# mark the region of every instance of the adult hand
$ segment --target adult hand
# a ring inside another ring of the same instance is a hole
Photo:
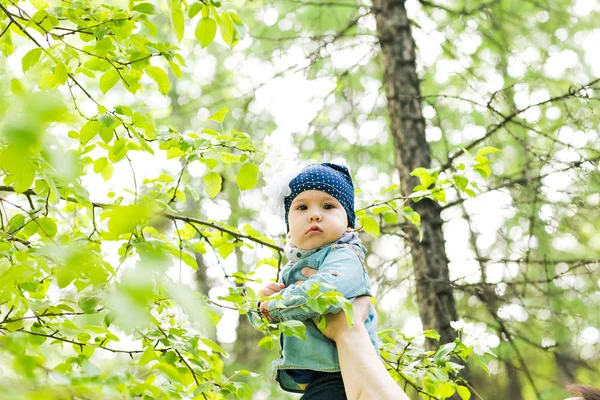
[[[330,339],[335,341],[336,337],[342,332],[348,331],[353,328],[348,326],[345,313],[343,311],[333,314],[326,314],[327,325],[323,334]],[[368,312],[370,307],[370,296],[361,296],[356,298],[353,302],[354,326],[364,326],[364,322],[368,316]],[[317,273],[318,270],[306,267],[301,270],[302,274],[308,278]],[[319,322],[319,318],[312,319],[318,327]],[[296,281],[295,285],[301,285],[305,281]]]
[[[348,326],[344,310],[334,314],[326,314],[326,319],[327,323],[323,334],[330,339],[334,341],[341,335],[354,329],[357,329],[363,326],[368,316],[368,312],[371,304],[370,296],[361,296],[354,299],[353,303],[354,325],[351,327]]]

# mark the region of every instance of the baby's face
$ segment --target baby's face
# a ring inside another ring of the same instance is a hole
[[[340,238],[345,232],[349,230],[347,213],[339,201],[325,192],[317,190],[309,190],[301,193],[294,199],[291,205],[288,217],[289,227],[289,235],[294,245],[301,249],[314,249],[333,242]]]

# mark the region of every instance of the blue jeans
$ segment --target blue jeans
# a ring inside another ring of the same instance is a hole
[[[299,400],[347,400],[341,375],[341,373],[322,373],[317,376],[315,380],[310,383],[306,388],[304,394]]]

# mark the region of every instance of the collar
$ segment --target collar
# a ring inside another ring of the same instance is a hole
[[[333,244],[362,244],[356,232],[346,232],[336,241],[315,249],[300,249],[295,246],[291,241],[291,240],[287,242],[284,248],[285,255],[286,255],[291,263],[295,263],[299,261],[304,258],[308,257],[322,249]]]

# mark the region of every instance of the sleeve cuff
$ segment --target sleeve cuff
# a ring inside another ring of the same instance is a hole
[[[281,310],[278,309],[282,307],[281,306],[278,301],[270,301],[267,308],[268,308],[269,314],[273,319],[275,321],[279,322],[283,320],[281,313]]]

